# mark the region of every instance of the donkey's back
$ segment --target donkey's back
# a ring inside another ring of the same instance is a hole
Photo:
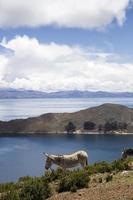
[[[86,151],[81,150],[70,154],[64,154],[63,157],[67,159],[68,158],[70,158],[79,157],[79,156],[84,158],[88,158],[88,155]]]
[[[88,156],[87,152],[86,152],[82,150],[80,151],[79,151],[69,154],[65,154],[60,157],[61,159],[61,163],[59,164],[61,164],[63,168],[70,168],[75,166],[79,164],[81,164],[84,168],[88,163]]]

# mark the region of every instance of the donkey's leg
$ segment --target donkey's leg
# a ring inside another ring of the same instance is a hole
[[[85,168],[88,164],[88,161],[87,158],[83,160],[80,162],[80,165],[83,167],[81,168]]]

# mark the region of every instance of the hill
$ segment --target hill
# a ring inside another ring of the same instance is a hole
[[[81,200],[125,200],[132,200],[133,188],[133,162],[131,158],[129,159],[122,159],[116,160],[110,163],[103,161],[92,164],[86,165],[85,169],[71,170],[64,170],[60,169],[44,172],[43,176],[37,177],[29,177],[31,176],[20,177],[15,183],[13,182],[0,184],[0,200],[30,200],[28,199],[37,200],[46,200],[44,199],[53,200],[74,200],[72,199]]]
[[[98,91],[94,92],[88,91],[82,91],[78,90],[66,91],[50,92],[46,92],[30,90],[24,90],[10,89],[2,89],[1,87],[0,92],[0,99],[11,99],[30,98],[114,98],[129,97],[133,97],[133,93],[125,92],[108,92]]]
[[[122,105],[114,104],[103,104],[103,105],[87,109],[72,113],[50,113],[42,115],[38,117],[29,118],[25,119],[19,119],[8,121],[9,122],[0,121],[0,134],[14,134],[18,133],[20,134],[24,133],[28,134],[37,133],[63,133],[66,131],[65,127],[70,123],[68,122],[72,122],[76,128],[76,131],[82,132],[83,130],[83,124],[88,121],[92,122],[96,124],[96,128],[95,130],[96,132],[99,125],[103,125],[108,121],[116,121],[120,123],[126,123],[127,125],[126,131],[131,133],[132,132],[133,134],[133,109]]]

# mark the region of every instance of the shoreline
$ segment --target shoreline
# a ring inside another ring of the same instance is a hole
[[[28,137],[33,136],[37,137],[35,136],[44,136],[48,135],[46,136],[50,135],[48,136],[55,135],[63,135],[67,136],[75,135],[79,136],[78,135],[82,136],[80,135],[125,135],[123,136],[129,135],[133,135],[133,133],[129,133],[125,132],[121,133],[113,133],[109,132],[111,133],[97,132],[82,132],[78,133],[74,132],[73,133],[59,132],[54,132],[40,133],[42,132],[38,133],[31,132],[29,133],[13,133],[9,134],[11,133],[6,133],[0,134],[0,137],[23,137],[27,136]]]

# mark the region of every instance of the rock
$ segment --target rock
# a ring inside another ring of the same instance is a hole
[[[132,161],[128,163],[128,166],[129,170],[133,170],[133,161]]]

